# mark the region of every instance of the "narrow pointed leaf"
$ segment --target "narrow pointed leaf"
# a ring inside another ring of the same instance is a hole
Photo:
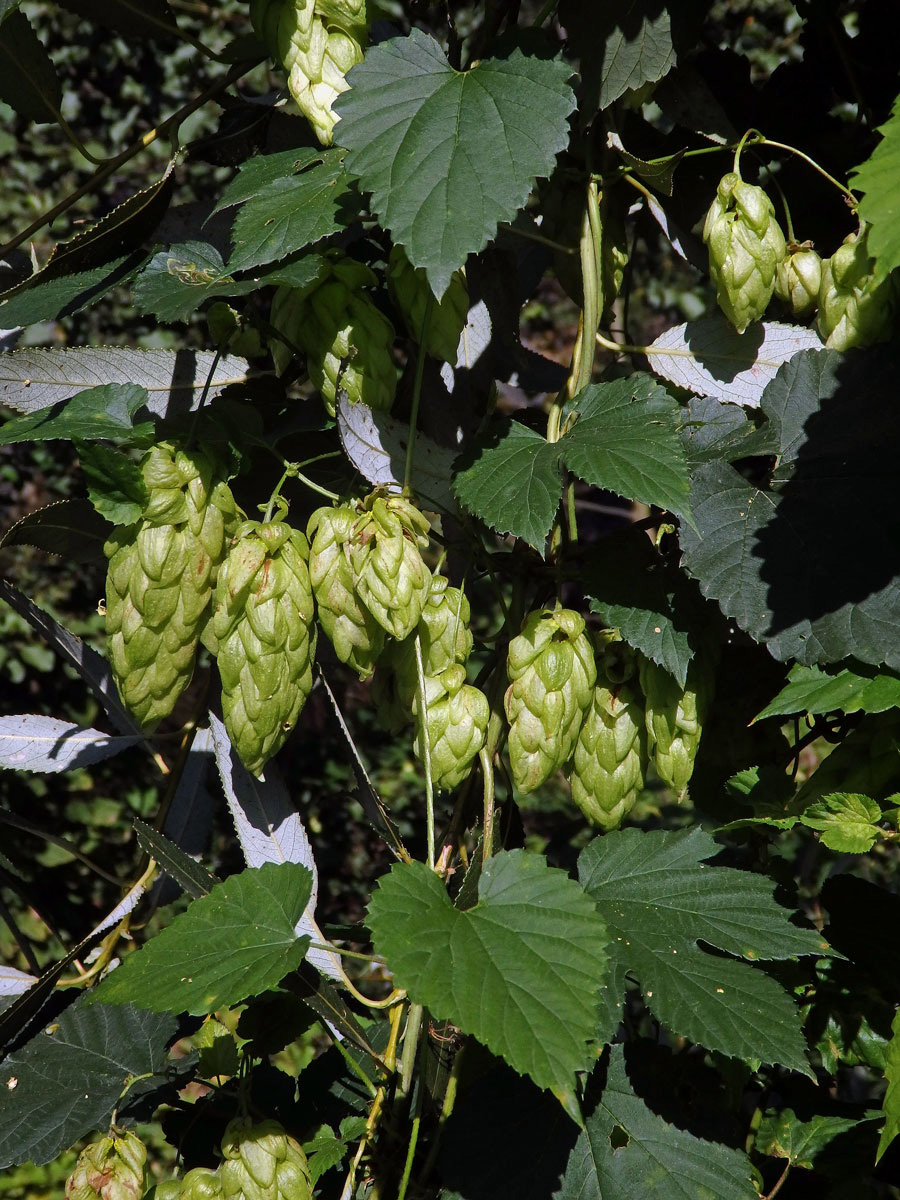
[[[0,718],[0,769],[20,770],[38,773],[57,773],[79,767],[85,767],[112,757],[142,740],[140,735],[113,735],[58,719],[34,714],[25,714]]]
[[[3,23],[0,38],[0,98],[26,119],[42,123],[57,121],[62,100],[62,89],[53,62],[23,13],[15,10]]]

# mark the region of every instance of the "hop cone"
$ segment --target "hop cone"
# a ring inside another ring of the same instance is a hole
[[[583,618],[573,610],[537,611],[529,614],[521,633],[510,642],[507,667],[510,684],[505,696],[505,709],[510,724],[509,755],[515,784],[521,792],[532,792],[556,769],[562,766],[572,755],[586,710],[590,706],[596,679],[596,665]]]
[[[467,684],[465,667],[455,664],[435,676],[425,678],[426,726],[430,755],[432,781],[436,787],[449,790],[459,785],[468,775],[473,761],[483,746],[490,717],[490,707],[486,697],[479,689]],[[419,727],[414,746],[417,756],[424,761],[424,752]]]
[[[763,189],[746,183],[733,171],[722,177],[705,221],[702,237],[708,248],[710,275],[716,287],[717,301],[729,320],[741,334],[750,323],[762,316],[773,294],[777,264],[785,257],[786,248],[784,236],[775,217],[773,205]]]
[[[473,638],[468,626],[470,615],[470,604],[461,589],[450,587],[447,578],[434,574],[431,579],[430,592],[416,629],[404,641],[391,643],[385,648],[384,666],[396,676],[396,698],[406,717],[412,710],[418,687],[418,677],[415,648],[415,635],[419,635],[424,676],[436,676],[453,664],[465,664],[472,649]]]
[[[213,461],[201,451],[188,452],[165,445],[154,447],[141,463],[148,499],[141,522],[115,529],[103,548],[109,560],[106,589],[106,624],[112,670],[123,701],[143,725],[152,726],[168,715],[191,679],[196,648],[209,620],[216,572],[224,556],[226,542],[236,522],[236,507],[226,483],[215,479]]]
[[[219,644],[217,659],[222,682],[223,717],[231,742],[245,766],[258,776],[268,759],[279,749],[294,726],[312,687],[312,666],[316,638],[313,620],[313,599],[306,559],[309,550],[305,537],[277,520],[265,523],[245,521],[218,575],[214,630]]]
[[[576,744],[570,781],[573,799],[590,822],[608,831],[618,827],[635,803],[637,791],[643,784],[643,765],[646,758],[646,735],[644,715],[633,689],[626,684],[613,685],[603,682],[596,687]]]
[[[384,630],[360,602],[356,594],[354,574],[350,559],[351,537],[358,514],[349,506],[323,507],[313,513],[306,530],[311,541],[309,564],[310,579],[317,603],[319,621],[332,644],[339,659],[352,667],[363,679],[369,677],[384,646]]]
[[[179,1200],[223,1200],[225,1193],[223,1187],[223,1180],[218,1172],[209,1168],[194,1168],[186,1173],[181,1182],[181,1190],[179,1194]]]
[[[427,545],[430,522],[403,496],[384,496],[376,491],[366,501],[363,511],[357,519],[352,536],[351,562],[356,582],[356,594],[369,612],[387,633],[400,641],[415,629],[429,595],[431,575],[421,556],[420,547]]]
[[[140,1200],[145,1190],[144,1175],[147,1151],[143,1143],[132,1133],[108,1135],[86,1146],[80,1154],[73,1172],[65,1184],[65,1200]]]
[[[645,698],[646,728],[659,778],[681,797],[691,777],[702,731],[702,725],[711,698],[712,680],[696,659],[691,662],[684,690],[665,669],[642,657],[639,661],[640,682]]]
[[[892,330],[895,306],[894,285],[890,278],[877,283],[874,274],[874,261],[869,256],[867,246],[867,232],[864,226],[859,234],[850,234],[823,267],[821,285],[819,290],[817,328],[827,347],[840,351],[877,342],[889,337]]]
[[[184,1181],[179,1179],[173,1179],[158,1183],[146,1193],[144,1200],[181,1200]]]
[[[237,1119],[228,1126],[222,1139],[222,1151],[226,1159],[220,1169],[222,1179],[224,1200],[312,1200],[312,1184],[306,1157],[301,1147],[277,1122],[270,1120],[254,1126],[249,1121]]]
[[[461,333],[466,324],[469,304],[467,284],[461,271],[455,271],[443,296],[432,305],[425,343],[426,352],[436,358],[455,366]],[[387,278],[390,293],[412,339],[419,340],[428,300],[431,293],[424,270],[413,268],[402,247],[395,246],[390,255]]]
[[[817,304],[822,277],[823,264],[820,255],[807,243],[805,247],[796,248],[777,265],[774,293],[790,310],[795,318],[801,319],[810,316]]]

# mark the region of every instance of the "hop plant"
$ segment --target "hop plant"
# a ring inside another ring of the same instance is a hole
[[[352,66],[361,61],[368,38],[368,19],[365,0],[347,0],[346,4],[334,0],[251,0],[250,15],[254,28],[273,56],[288,71],[288,87],[297,105],[310,122],[323,146],[331,143],[337,118],[332,106],[338,95],[347,89],[345,76]]]
[[[774,293],[790,310],[793,317],[800,319],[810,316],[816,307],[821,284],[823,264],[821,256],[807,243],[795,249],[777,264]]]
[[[509,755],[515,784],[521,792],[531,792],[572,756],[585,713],[590,705],[596,680],[596,665],[583,618],[572,609],[534,611],[527,617],[521,633],[510,642],[507,667],[510,684],[505,696],[505,709],[510,724]]]
[[[427,677],[424,681],[425,706],[425,728],[428,740],[432,780],[436,787],[449,790],[459,785],[469,773],[472,763],[484,744],[490,715],[489,701],[479,689],[466,683],[465,667],[454,663],[436,676]],[[414,745],[417,756],[424,762],[421,725],[419,725]],[[419,707],[416,699],[413,706],[417,716]]]
[[[355,579],[350,557],[351,541],[357,514],[351,506],[322,507],[311,515],[306,534],[311,540],[309,563],[310,578],[317,604],[319,621],[332,644],[339,659],[355,669],[362,680],[369,677],[384,647],[385,631],[358,599],[355,587]]]
[[[542,234],[568,248],[553,250],[554,271],[565,291],[579,306],[583,305],[582,269],[578,250],[585,214],[586,186],[560,175],[553,179],[544,190]],[[598,198],[598,215],[601,232],[600,251],[596,261],[603,304],[601,322],[608,324],[612,315],[612,306],[621,288],[625,267],[628,261],[626,234],[622,202],[615,189],[603,189]]]
[[[442,297],[432,305],[424,347],[427,353],[440,360],[455,366],[461,333],[466,324],[469,305],[468,289],[463,273],[457,269],[452,275],[448,286]],[[402,247],[396,245],[390,254],[387,277],[389,292],[412,339],[419,340],[431,290],[423,268],[413,268]]]
[[[128,1132],[123,1134],[113,1133],[87,1145],[80,1153],[74,1170],[66,1183],[65,1194],[67,1200],[140,1200],[145,1191],[145,1167],[147,1156],[147,1148],[135,1134]]]
[[[311,690],[316,636],[313,621],[313,597],[307,564],[308,546],[305,536],[278,519],[264,522],[246,521],[218,574],[214,628],[218,643],[217,659],[222,682],[223,717],[230,740],[247,769],[258,775],[292,730]]]
[[[762,188],[745,183],[733,170],[720,180],[716,196],[708,210],[703,231],[703,239],[708,248],[710,275],[716,287],[717,300],[724,314],[741,334],[751,322],[762,316],[773,294],[777,264],[784,259],[786,250],[785,239],[776,219],[772,203]]]
[[[235,1119],[226,1129],[221,1146],[225,1160],[220,1169],[224,1200],[312,1200],[312,1183],[305,1153],[295,1139],[286,1134],[282,1126],[274,1120],[268,1120],[256,1125],[245,1119]]]
[[[597,683],[575,747],[570,780],[572,798],[590,822],[608,831],[617,828],[632,809],[638,790],[643,784],[644,763],[648,754],[644,713],[636,693],[627,681],[635,673],[634,653],[611,631],[601,636]]]
[[[179,1200],[223,1200],[224,1196],[223,1181],[218,1171],[208,1168],[199,1167],[188,1171],[182,1179],[178,1196]],[[164,1200],[160,1195],[157,1189],[158,1200]]]
[[[113,530],[104,547],[108,560],[106,591],[106,625],[110,663],[122,700],[143,726],[152,727],[169,714],[191,679],[197,646],[208,626],[217,571],[224,557],[227,541],[237,522],[237,510],[227,484],[217,476],[214,461],[202,451],[186,451],[164,443],[151,449],[142,461],[141,470],[148,497],[140,522]]]
[[[350,552],[356,592],[363,605],[385,631],[398,640],[406,638],[416,627],[430,592],[431,573],[422,558],[420,548],[428,544],[429,522],[406,496],[387,496],[377,490],[365,500],[354,527]]]
[[[671,674],[648,659],[641,657],[639,661],[639,678],[645,698],[645,716],[647,733],[657,772],[661,780],[675,791],[679,798],[683,795],[691,776],[701,737],[703,723],[711,699],[713,680],[712,673],[695,658],[688,669],[686,684],[683,690]]]
[[[824,265],[818,299],[817,328],[827,347],[840,351],[881,341],[890,336],[893,326],[896,300],[892,278],[877,281],[874,272],[874,261],[869,255],[867,245],[867,227],[863,226],[858,233],[849,235]]]

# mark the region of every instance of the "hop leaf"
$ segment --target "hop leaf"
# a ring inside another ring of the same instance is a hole
[[[89,1144],[82,1150],[72,1174],[67,1181],[65,1191],[66,1200],[140,1200],[145,1191],[145,1169],[147,1149],[137,1136],[130,1132],[121,1135],[116,1133]]]
[[[806,246],[797,248],[777,265],[774,294],[788,307],[795,318],[802,319],[811,315],[817,304],[822,277],[823,264],[820,256],[807,242]]]
[[[462,271],[455,271],[443,296],[433,303],[426,335],[425,352],[438,359],[455,365],[461,333],[466,324],[469,305],[468,289]],[[427,305],[431,292],[424,269],[414,269],[401,246],[394,246],[389,259],[387,279],[390,294],[412,339],[419,340]]]
[[[455,663],[438,676],[425,678],[425,724],[429,747],[432,780],[436,787],[449,790],[459,785],[469,773],[472,763],[484,744],[490,715],[489,701],[480,690],[466,683],[465,667]],[[417,756],[424,761],[424,750],[419,726],[414,746]],[[418,714],[417,701],[413,710]]]
[[[354,574],[350,558],[351,538],[358,513],[346,506],[320,508],[310,517],[306,535],[312,539],[309,560],[310,581],[317,601],[319,621],[333,645],[338,658],[356,670],[362,680],[370,675],[384,647],[384,630],[360,602],[356,594]]]
[[[305,1153],[297,1142],[286,1134],[282,1126],[272,1119],[256,1125],[245,1119],[235,1119],[227,1128],[222,1140],[222,1150],[225,1160],[220,1169],[225,1200],[312,1200],[312,1184]]]
[[[585,713],[591,703],[596,679],[596,668],[590,642],[585,632],[584,619],[571,609],[534,611],[527,617],[522,632],[510,642],[507,667],[510,684],[505,697],[505,710],[510,723],[509,754],[515,784],[521,792],[531,792],[572,756]]]
[[[647,732],[659,778],[681,797],[691,777],[704,721],[712,696],[714,677],[708,666],[695,657],[688,668],[686,685],[683,690],[667,671],[642,656],[639,660],[639,675],[646,702],[645,716]]]
[[[214,630],[218,641],[218,664],[222,682],[223,718],[231,741],[247,769],[258,775],[268,759],[280,748],[292,730],[311,690],[316,637],[313,621],[313,599],[307,563],[308,545],[304,536],[278,520],[264,523],[248,521],[243,526],[218,575]]]
[[[827,347],[842,351],[858,346],[865,346],[888,338],[892,331],[896,305],[895,281],[891,278],[876,283],[874,272],[874,260],[869,256],[867,246],[867,229],[864,225],[858,234],[850,234],[829,260],[824,263],[818,301],[817,328]]]
[[[357,595],[376,621],[394,638],[402,640],[416,628],[429,594],[431,575],[421,556],[420,546],[427,545],[430,522],[403,496],[386,496],[376,491],[365,502],[353,530],[351,556]]]
[[[762,316],[773,294],[777,264],[785,257],[785,240],[774,214],[774,207],[763,189],[746,183],[733,171],[722,177],[705,221],[702,237],[708,248],[710,275],[716,287],[717,300],[723,312],[741,334],[751,322]]]

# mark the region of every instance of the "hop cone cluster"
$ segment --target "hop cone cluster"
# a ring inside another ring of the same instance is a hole
[[[351,403],[362,402],[374,409],[388,411],[392,406],[396,389],[396,374],[392,352],[395,333],[392,325],[363,290],[375,282],[375,275],[364,264],[342,257],[329,260],[328,275],[312,289],[279,288],[274,296],[270,323],[305,351],[310,378],[320,391],[329,414],[334,416],[339,388],[346,391]],[[271,347],[276,367],[281,372],[290,360],[290,352],[283,343],[277,342]]]
[[[729,320],[741,334],[750,323],[762,316],[773,294],[777,264],[785,258],[785,239],[776,219],[772,203],[762,188],[744,182],[734,171],[722,177],[705,221],[702,237],[708,248],[710,275],[716,287],[717,301]]]
[[[713,680],[711,673],[696,659],[691,661],[684,690],[667,671],[642,656],[639,661],[639,677],[645,700],[646,729],[657,772],[661,780],[673,789],[681,798],[691,777],[702,732],[702,725],[711,700]]]
[[[505,696],[505,709],[510,724],[509,755],[515,784],[521,792],[532,792],[555,770],[564,765],[573,754],[584,716],[591,703],[596,679],[596,665],[583,618],[572,609],[533,611],[527,618],[521,633],[510,642],[507,667],[510,684]]]
[[[457,269],[453,274],[444,295],[432,305],[424,348],[429,355],[455,366],[461,333],[466,324],[469,304],[468,289],[463,273]],[[413,267],[401,246],[394,246],[389,259],[387,278],[389,291],[411,337],[419,341],[428,300],[432,292],[423,269]]]
[[[889,337],[892,330],[896,301],[893,280],[876,281],[874,274],[874,260],[870,258],[867,246],[867,231],[864,226],[858,234],[851,234],[824,265],[818,299],[817,328],[827,347],[840,351],[872,344]]]
[[[115,528],[104,547],[108,560],[106,591],[106,625],[111,666],[122,700],[142,724],[151,728],[169,714],[191,679],[197,646],[209,620],[216,574],[225,554],[226,541],[238,519],[232,495],[212,459],[202,451],[178,449],[167,443],[154,446],[142,460],[141,469],[148,498],[141,520],[132,526]]]
[[[821,283],[823,266],[821,258],[808,242],[805,246],[796,248],[777,265],[774,293],[790,310],[793,317],[800,319],[810,316],[816,307]]]
[[[490,707],[486,696],[477,688],[466,683],[466,670],[461,664],[453,664],[436,676],[428,676],[424,682],[426,712],[425,725],[430,754],[431,776],[435,787],[449,790],[459,785],[467,777],[473,761],[483,746],[490,717]],[[424,757],[420,727],[415,742],[415,752],[422,761]],[[414,709],[418,712],[418,704],[414,702]]]
[[[288,87],[298,107],[311,123],[320,142],[324,145],[330,144],[337,119],[332,107],[337,96],[347,89],[346,74],[362,57],[368,38],[368,19],[365,0],[251,0],[250,15],[254,28],[273,56],[288,71]]]
[[[140,1200],[145,1191],[145,1167],[148,1150],[136,1135],[130,1133],[112,1134],[89,1144],[81,1151],[74,1170],[66,1183],[65,1200]]]
[[[365,500],[353,529],[350,558],[358,598],[378,624],[395,639],[402,640],[411,634],[418,623],[430,593],[431,573],[422,558],[420,547],[427,546],[430,523],[405,496],[387,496],[377,490]]]
[[[217,659],[222,682],[223,717],[229,737],[246,768],[258,775],[269,758],[280,748],[295,724],[312,687],[312,667],[316,638],[313,616],[313,598],[307,562],[308,546],[304,535],[278,520],[266,522],[245,521],[218,574],[214,628],[218,643]]]
[[[358,598],[350,554],[352,537],[357,518],[357,512],[347,504],[336,507],[323,507],[314,512],[307,527],[307,535],[311,540],[309,563],[310,580],[317,602],[319,621],[332,644],[339,659],[353,668],[363,680],[371,675],[376,661],[382,653],[385,637],[384,630]]]
[[[312,1200],[312,1184],[306,1157],[300,1145],[286,1133],[281,1125],[271,1119],[253,1126],[248,1120],[237,1119],[228,1126],[222,1139],[222,1151],[226,1159],[220,1168],[224,1200]]]
[[[605,647],[600,659],[597,684],[575,747],[570,778],[573,799],[589,821],[607,831],[617,828],[632,809],[642,783],[647,746],[644,712],[635,691],[626,681],[634,671],[633,656],[623,643],[617,641]]]

